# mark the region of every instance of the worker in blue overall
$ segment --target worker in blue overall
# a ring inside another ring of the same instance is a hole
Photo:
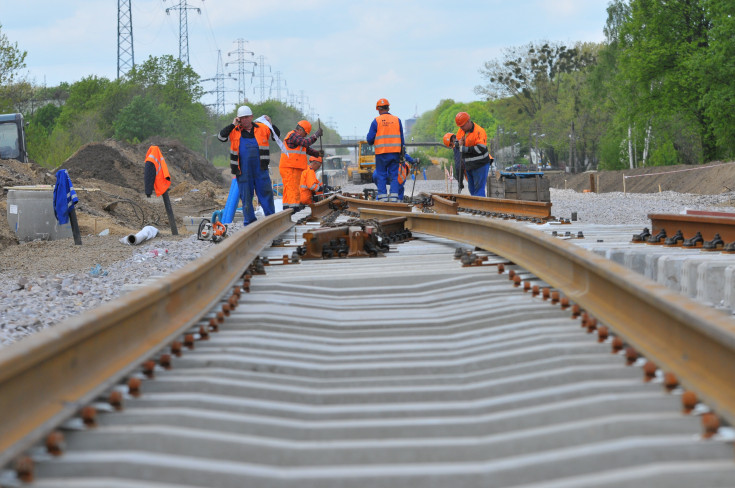
[[[243,205],[244,226],[256,220],[253,204],[253,193],[256,194],[266,216],[275,213],[275,208],[272,185],[268,169],[270,160],[269,147],[269,140],[274,137],[268,125],[254,122],[252,110],[247,106],[240,106],[237,112],[237,116],[232,123],[220,131],[218,139],[223,142],[230,140],[230,163],[231,173],[237,177],[240,198]],[[280,137],[280,130],[273,124],[273,131]],[[269,123],[270,118],[265,116]]]

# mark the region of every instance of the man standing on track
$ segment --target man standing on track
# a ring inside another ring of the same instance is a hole
[[[310,147],[323,133],[320,127],[313,136],[307,137],[311,130],[311,124],[306,120],[300,120],[295,129],[289,132],[284,140],[287,152],[282,152],[279,164],[279,170],[283,185],[283,205],[284,209],[291,207],[300,207],[300,191],[299,187],[302,173],[307,167],[307,155],[315,157],[323,157],[323,151],[317,151]]]
[[[459,128],[456,135],[455,148],[459,149],[463,161],[468,183],[468,188],[472,196],[486,197],[485,191],[488,175],[490,165],[494,159],[489,155],[487,144],[487,136],[485,130],[477,124],[471,121],[469,114],[465,112],[459,112],[455,118],[455,123]]]
[[[381,98],[376,102],[376,109],[379,113],[378,117],[374,119],[366,138],[368,143],[375,146],[377,201],[398,202],[399,185],[398,180],[398,172],[401,155],[405,146],[402,124],[399,118],[389,113],[389,103],[387,99]],[[390,183],[390,194],[388,194],[387,187]]]
[[[274,137],[270,129],[264,124],[254,122],[252,110],[247,106],[242,106],[238,108],[236,117],[231,124],[221,130],[218,137],[221,142],[230,141],[230,163],[231,173],[237,177],[240,198],[242,202],[244,225],[248,225],[256,220],[253,205],[253,191],[256,194],[266,216],[275,213],[275,209],[272,185],[268,169],[270,159],[269,140]],[[276,135],[280,135],[279,129],[273,124],[273,130]],[[265,119],[272,122],[266,114]]]

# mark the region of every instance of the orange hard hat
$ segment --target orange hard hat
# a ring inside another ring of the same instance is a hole
[[[451,142],[452,137],[455,137],[455,134],[451,133],[446,133],[443,137],[443,144],[447,147],[451,147],[452,143]]]
[[[323,161],[322,157],[320,157],[310,156],[310,157],[309,161],[312,162],[323,162]]]
[[[455,116],[455,121],[456,125],[460,127],[464,125],[468,122],[470,121],[470,117],[468,113],[464,112],[460,112]]]
[[[300,120],[297,125],[301,127],[306,133],[308,135],[311,131],[311,124],[309,121],[305,120]]]
[[[380,108],[378,107],[388,106],[390,105],[389,101],[383,97],[376,102],[376,109]]]

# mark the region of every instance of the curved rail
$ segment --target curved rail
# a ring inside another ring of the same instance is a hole
[[[520,225],[503,221],[460,216],[412,214],[360,209],[361,218],[383,218],[401,215],[406,217],[406,227],[414,232],[449,238],[479,247],[503,256],[561,290],[572,300],[612,328],[638,350],[664,370],[674,373],[681,382],[696,391],[715,411],[735,425],[735,390],[732,386],[732,375],[735,370],[735,323],[724,313],[697,303],[657,283],[642,279],[640,275],[593,253]]]
[[[490,198],[457,194],[439,193],[431,193],[436,206],[437,202],[443,204],[441,213],[448,214],[456,214],[459,208],[464,208],[493,213],[506,214],[539,218],[545,220],[551,218],[551,210],[552,204],[549,202],[543,202],[519,200]],[[445,203],[454,201],[455,205]]]
[[[158,281],[107,304],[65,321],[0,351],[0,465],[5,464],[38,439],[50,428],[76,412],[83,405],[91,401],[201,318],[241,276],[245,268],[270,241],[293,226],[290,218],[293,211],[285,211],[258,221],[218,245],[217,249]]]

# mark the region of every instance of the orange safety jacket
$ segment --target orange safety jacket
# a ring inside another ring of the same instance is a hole
[[[269,139],[271,136],[271,131],[267,126],[253,122],[254,127],[253,132],[259,148],[259,152],[261,169],[266,169],[270,161],[270,156]],[[242,168],[240,164],[239,157],[239,148],[241,136],[241,130],[238,125],[229,133],[230,147],[230,157],[231,163],[235,161],[242,172]]]
[[[150,147],[146,155],[145,162],[150,162],[155,166],[156,174],[154,184],[154,191],[157,196],[161,196],[167,191],[171,184],[171,178],[164,158],[158,146],[155,145]]]
[[[403,161],[399,164],[398,173],[398,182],[401,186],[406,181],[410,172],[410,165],[407,161]]]
[[[465,137],[464,145],[468,150],[462,153],[467,169],[473,170],[490,163],[493,159],[490,155],[487,146],[487,138],[486,131],[476,123],[472,122],[473,126],[472,130],[465,133],[460,127],[456,135],[458,141]]]
[[[401,152],[401,130],[399,118],[388,113],[376,117],[377,127],[376,135],[374,143],[375,150],[375,154],[396,153]]]
[[[317,189],[322,186],[320,181],[317,179],[315,171],[310,168],[308,168],[302,172],[300,184],[300,204],[309,204],[313,203],[312,194],[322,195],[322,192],[317,192]]]
[[[286,142],[295,130],[291,130],[283,140],[287,151],[281,153],[279,164],[280,167],[295,168],[304,170],[307,168],[308,164],[306,148],[302,146],[296,146],[296,148],[290,148]]]

